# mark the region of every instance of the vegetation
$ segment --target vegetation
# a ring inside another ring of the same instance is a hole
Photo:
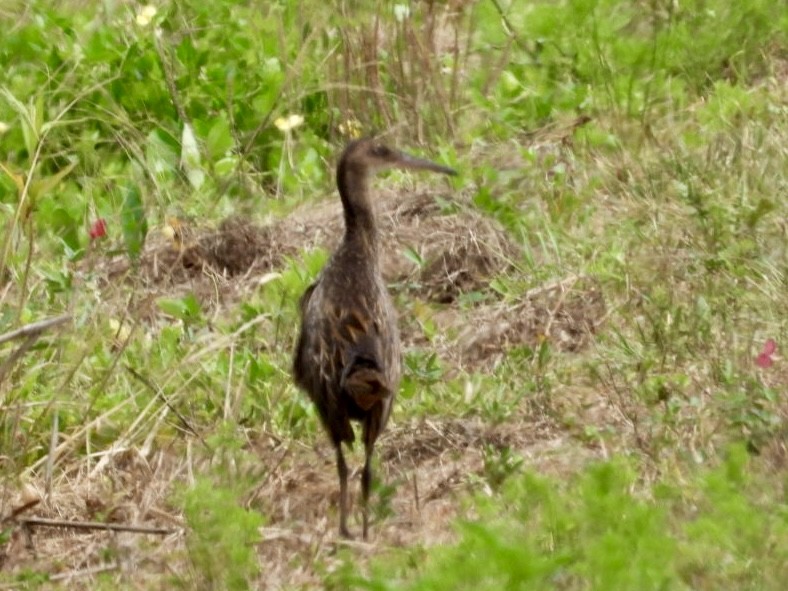
[[[0,581],[33,588],[70,577],[87,588],[222,588],[320,586],[343,588],[780,589],[788,576],[787,446],[788,240],[788,158],[788,15],[765,0],[624,1],[619,0],[380,2],[376,9],[356,2],[166,2],[13,0],[0,6],[0,155]],[[389,439],[383,439],[372,556],[356,545],[329,554],[324,511],[335,485],[334,469],[309,447],[323,439],[314,411],[289,377],[298,297],[324,263],[338,228],[332,173],[334,157],[348,138],[381,130],[392,145],[427,153],[462,172],[452,183],[391,174],[379,182],[396,242],[390,276],[405,338],[405,375]],[[183,535],[134,537],[125,546],[103,531],[82,539],[61,530],[34,530],[35,554],[25,547],[19,520],[30,514],[73,519],[186,526]],[[12,330],[65,313],[68,323],[11,338]],[[459,474],[434,482],[438,452]],[[426,525],[402,525],[413,496]],[[452,510],[442,514],[425,503],[445,501]],[[235,259],[219,267],[209,264],[228,251]]]

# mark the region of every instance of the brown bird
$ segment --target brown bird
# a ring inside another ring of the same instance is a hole
[[[335,448],[340,487],[340,536],[351,537],[347,527],[348,499],[347,480],[348,472],[341,443],[353,444],[355,437],[350,420],[362,422],[365,462],[362,475],[363,538],[368,536],[368,503],[372,474],[371,459],[375,442],[387,423],[400,380],[401,360],[397,315],[380,271],[379,238],[369,191],[370,174],[377,170],[391,168],[427,170],[452,175],[458,174],[453,169],[388,148],[372,137],[351,142],[344,151],[337,166],[337,183],[344,211],[345,233],[342,242],[330,258],[316,281],[308,287],[300,301],[301,329],[294,355],[293,372],[296,384],[307,393],[316,406],[323,424]]]

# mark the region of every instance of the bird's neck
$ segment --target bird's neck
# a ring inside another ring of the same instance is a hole
[[[345,242],[359,242],[375,248],[377,238],[377,232],[374,215],[369,195],[369,172],[366,167],[354,166],[341,161],[337,170],[337,184],[343,206],[346,230],[345,237]]]

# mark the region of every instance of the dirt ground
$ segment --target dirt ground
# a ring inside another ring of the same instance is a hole
[[[267,516],[258,550],[263,567],[260,588],[277,589],[320,584],[317,562],[331,569],[338,545],[349,546],[362,557],[375,555],[391,547],[440,544],[453,539],[452,520],[464,511],[463,497],[471,491],[485,490],[485,452],[508,449],[522,456],[528,466],[544,473],[562,474],[607,451],[573,438],[566,428],[533,408],[523,408],[503,423],[491,426],[476,418],[462,419],[437,418],[411,422],[394,420],[377,447],[382,478],[392,489],[387,515],[373,523],[371,542],[339,542],[336,532],[338,490],[333,451],[321,437],[315,447],[263,433],[250,437],[248,448],[261,459],[261,483],[247,503]],[[488,288],[491,278],[513,272],[521,259],[519,249],[500,228],[461,200],[449,201],[427,191],[406,195],[383,190],[376,201],[382,245],[384,275],[394,289],[440,308],[434,319],[443,337],[432,342],[448,372],[488,371],[501,361],[507,348],[524,345],[535,347],[548,338],[556,351],[569,355],[584,351],[608,314],[600,287],[592,277],[571,276],[530,290],[506,302]],[[167,503],[174,482],[188,482],[200,471],[193,454],[180,450],[121,447],[92,462],[83,461],[59,475],[48,490],[44,478],[34,478],[7,504],[23,515],[53,519],[138,524],[172,530],[164,534],[75,530],[42,526],[14,528],[1,556],[3,570],[51,573],[53,581],[90,589],[99,571],[108,570],[133,589],[167,588],[169,577],[190,581],[183,520]],[[334,248],[343,233],[339,200],[331,199],[262,227],[240,218],[225,219],[217,228],[198,228],[179,222],[150,237],[134,285],[147,294],[139,301],[154,302],[157,297],[195,293],[205,310],[220,313],[243,299],[264,277],[280,268],[286,258],[313,247]],[[124,256],[100,263],[106,291],[123,289],[133,275]],[[577,413],[598,413],[597,420],[619,423],[623,420],[592,393],[577,392]],[[418,322],[401,318],[405,348],[428,344]],[[473,327],[468,327],[466,310],[461,309],[460,295],[476,291],[486,294],[475,306]],[[361,451],[351,454],[353,494],[357,496],[360,480]],[[160,312],[152,305],[135,311],[152,322]],[[407,248],[419,254],[421,266],[402,254]],[[350,529],[360,532],[360,524],[354,518]],[[105,559],[109,547],[115,559]]]

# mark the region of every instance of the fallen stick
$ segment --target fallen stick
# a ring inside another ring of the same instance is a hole
[[[0,336],[0,344],[22,337],[34,335],[39,335],[43,332],[51,328],[65,323],[71,320],[71,316],[67,314],[43,320],[28,324],[17,329],[6,333]]]
[[[186,430],[198,438],[207,449],[212,452],[213,450],[203,438],[180,411],[170,403],[169,399],[160,388],[143,375],[138,372],[130,364],[124,364],[127,371],[156,395],[160,397],[170,411],[174,413]]]
[[[177,531],[172,529],[120,524],[83,521],[72,521],[33,517],[18,519],[17,523],[28,526],[59,527],[86,530],[103,530],[160,535],[167,535]]]
[[[113,571],[118,570],[119,566],[117,563],[108,564],[79,570],[70,571],[53,575],[49,577],[48,581],[51,582],[64,581],[80,577],[87,577]]]
[[[4,524],[10,521],[17,521],[18,516],[40,503],[41,500],[39,498],[35,498],[12,510],[10,514],[0,519],[0,524]]]

